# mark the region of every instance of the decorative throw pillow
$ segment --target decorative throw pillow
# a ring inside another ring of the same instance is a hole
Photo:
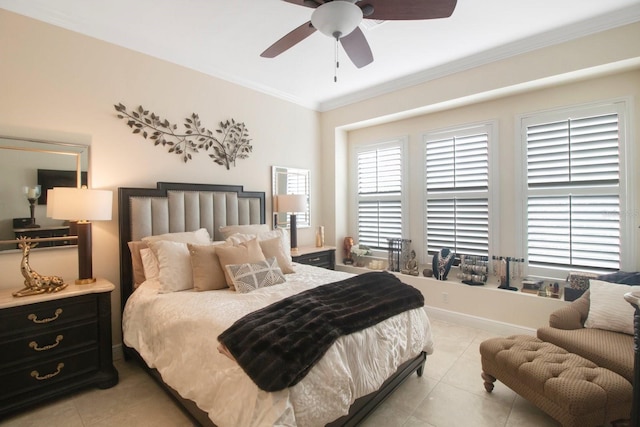
[[[284,274],[295,273],[292,262],[291,257],[287,255],[283,247],[282,240],[279,236],[271,239],[258,241],[265,257],[267,258],[275,257],[281,270]]]
[[[264,240],[268,240],[277,237],[281,239],[282,243],[282,247],[285,255],[291,263],[291,250],[289,234],[286,228],[277,228],[277,229],[261,233],[257,236],[259,241]]]
[[[264,224],[252,224],[248,225],[238,225],[220,226],[219,230],[225,240],[231,236],[231,235],[239,233],[242,234],[251,234],[255,236],[263,232],[269,231],[268,225]]]
[[[142,263],[144,271],[145,279],[146,280],[157,278],[159,274],[159,269],[158,262],[153,252],[150,248],[145,248],[140,250],[140,254],[142,259]]]
[[[221,244],[224,245],[227,243],[221,242],[220,243],[211,245],[199,245],[187,244],[190,254],[190,258],[192,270],[194,287],[197,291],[201,291],[223,289],[228,287],[225,276],[225,273],[221,265],[217,251]]]
[[[247,293],[260,288],[271,286],[282,283],[286,281],[275,257],[271,257],[263,261],[253,263],[235,264],[226,265],[226,269],[232,279],[237,291],[241,293]]]
[[[640,290],[640,286],[632,286],[621,284],[617,284],[591,279],[590,282],[590,304],[589,313],[585,323],[585,327],[615,331],[633,335],[634,333],[633,319],[634,315],[634,309],[624,298],[625,293],[632,292]]]
[[[249,263],[262,261],[266,260],[256,238],[242,243],[236,246],[221,246],[216,249],[220,262],[223,267],[227,265]],[[235,289],[233,281],[226,268],[225,269],[225,275],[227,284],[231,289]]]
[[[150,247],[158,262],[159,271],[158,276],[160,284],[160,293],[166,293],[190,289],[193,288],[193,278],[189,251],[186,243],[163,240],[150,242]]]
[[[148,243],[163,240],[170,241],[203,245],[211,244],[211,238],[208,232],[204,227],[198,230],[189,232],[183,232],[169,233],[144,237],[141,240]]]
[[[257,238],[259,242],[276,238],[280,238],[282,242],[282,246],[284,254],[290,264],[292,261],[291,256],[289,235],[286,229],[282,228],[276,228],[278,229],[263,232],[256,234],[250,234],[236,233],[226,238],[226,241],[234,245],[256,238]]]
[[[134,288],[136,288],[145,281],[145,277],[143,265],[140,251],[148,247],[147,243],[143,241],[129,241],[128,245],[131,254]]]

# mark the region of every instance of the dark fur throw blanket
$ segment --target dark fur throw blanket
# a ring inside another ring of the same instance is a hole
[[[217,338],[228,350],[244,370],[260,388],[266,391],[277,391],[297,384],[324,354],[337,338],[366,328],[405,311],[424,306],[424,299],[420,291],[403,283],[395,276],[387,272],[368,272],[348,279],[320,286],[284,299],[249,314],[237,321]]]

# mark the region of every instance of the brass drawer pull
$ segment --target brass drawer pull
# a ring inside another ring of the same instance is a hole
[[[62,312],[64,311],[60,308],[57,308],[54,313],[54,317],[40,320],[37,319],[37,315],[35,314],[29,314],[27,318],[32,321],[32,322],[37,324],[48,323],[57,320]]]
[[[321,260],[321,258],[319,257],[315,257],[317,258],[311,258],[310,257],[309,262],[317,262]]]
[[[50,379],[56,376],[61,372],[64,367],[64,363],[58,363],[57,368],[56,372],[55,372],[41,376],[40,375],[37,370],[32,371],[30,375],[34,378],[40,381]]]
[[[34,341],[29,342],[29,347],[36,351],[44,351],[52,349],[58,346],[63,339],[63,335],[57,335],[56,339],[54,344],[43,346],[45,347],[38,347],[38,343]]]

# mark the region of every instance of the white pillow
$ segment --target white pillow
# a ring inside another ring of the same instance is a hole
[[[232,279],[236,290],[240,293],[247,293],[260,288],[271,286],[285,282],[286,280],[278,265],[277,261],[275,257],[271,257],[266,260],[252,263],[236,264],[230,264],[225,266],[229,275]]]
[[[195,231],[187,232],[166,233],[166,234],[148,236],[142,238],[142,241],[149,243],[151,242],[163,240],[202,245],[211,244],[211,238],[208,232],[204,227],[200,229]]]
[[[158,277],[159,273],[159,268],[157,259],[153,252],[150,248],[145,248],[140,250],[140,252],[145,278],[145,280],[154,279]]]
[[[633,320],[634,316],[634,308],[624,298],[624,294],[629,292],[640,291],[640,286],[631,286],[590,279],[590,304],[589,313],[585,323],[585,327],[614,331],[634,335],[634,330]]]
[[[160,285],[160,293],[166,293],[190,289],[193,288],[193,277],[189,251],[186,243],[164,240],[149,242],[150,247],[157,259],[158,263],[158,278]]]
[[[264,224],[252,224],[248,225],[238,225],[220,226],[219,230],[225,240],[231,236],[231,235],[239,233],[242,234],[251,234],[256,235],[263,232],[269,231],[268,225]]]

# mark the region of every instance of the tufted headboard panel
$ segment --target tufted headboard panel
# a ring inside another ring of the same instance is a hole
[[[194,231],[205,227],[214,240],[223,240],[218,228],[229,225],[265,224],[265,192],[245,192],[242,186],[175,183],[158,182],[156,188],[119,188],[120,270],[120,278],[122,306],[133,291],[133,277],[131,255],[128,245],[128,241],[137,241],[146,236],[175,232]]]

